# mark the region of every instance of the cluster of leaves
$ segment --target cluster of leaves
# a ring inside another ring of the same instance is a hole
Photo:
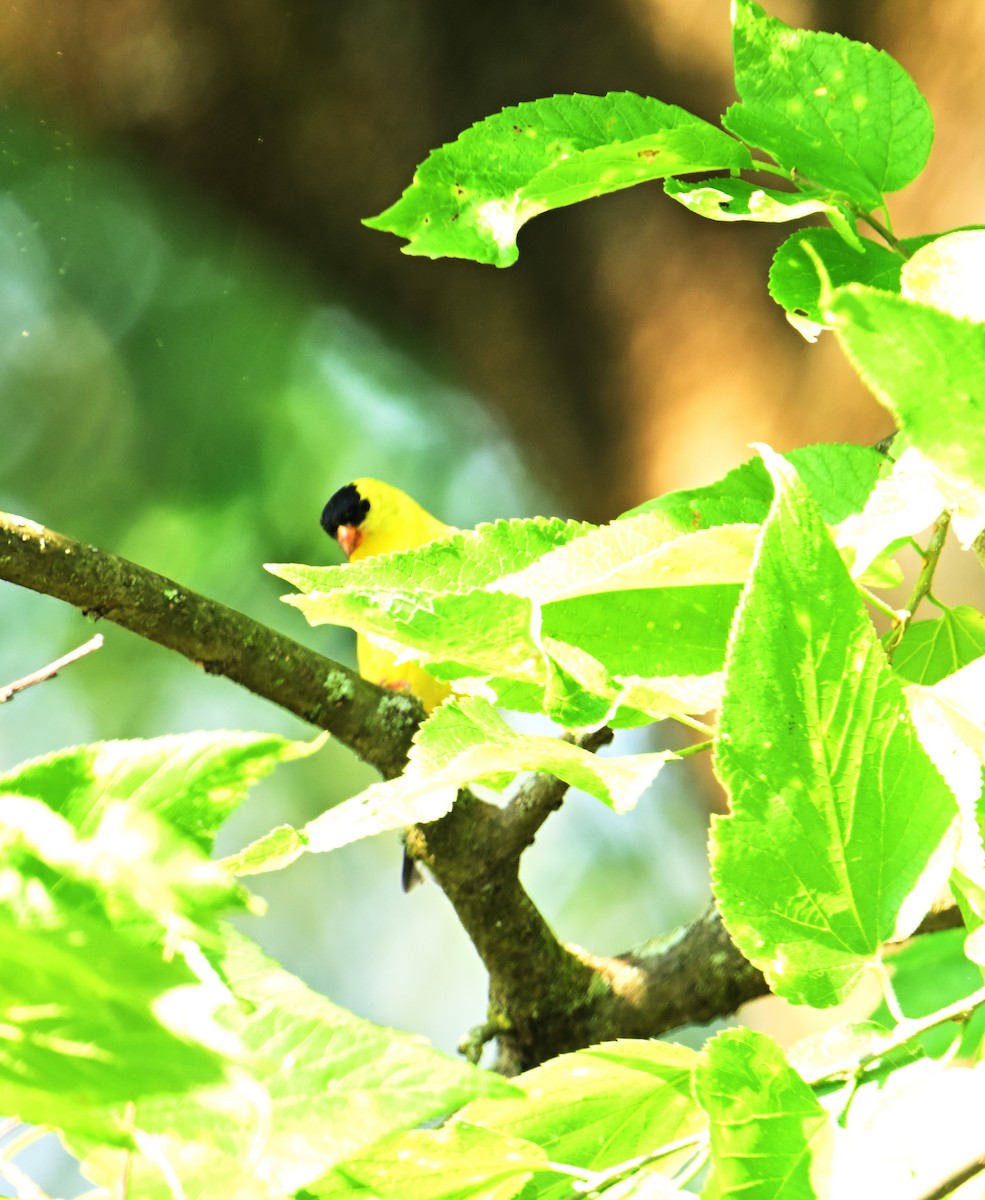
[[[9,957],[0,1030],[0,1109],[60,1130],[99,1186],[147,1196],[508,1198],[601,1194],[622,1199],[676,1195],[710,1165],[702,1195],[827,1196],[850,1180],[861,1193],[899,1194],[896,1183],[926,1169],[913,1155],[980,1090],[980,1023],[962,1027],[964,1067],[944,1067],[944,1024],[983,1005],[985,882],[981,800],[985,739],[985,616],[967,605],[915,622],[949,522],[966,548],[985,526],[985,367],[984,234],[971,230],[899,242],[890,230],[885,197],[923,169],[933,134],[926,102],[899,64],[865,44],[787,28],[747,0],[735,0],[736,103],[717,128],[673,106],[631,95],[557,97],[505,110],[429,156],[400,202],[370,224],[406,236],[408,252],[509,265],[519,227],[538,212],[660,177],[672,199],[710,220],[785,222],[813,214],[828,224],[795,232],[776,251],[769,290],[803,333],[829,329],[899,427],[892,460],[865,447],[813,446],[782,457],[767,448],[712,486],[657,498],[604,527],[547,519],[494,523],[412,551],[336,568],[277,567],[309,621],[344,623],[422,663],[456,692],[419,730],[407,770],[297,830],[281,827],[224,864],[209,860],[213,835],[256,777],[306,748],[265,736],[221,734],[85,747],[27,765],[0,780],[0,914]],[[633,805],[672,754],[597,759],[574,745],[515,731],[498,710],[542,713],[564,728],[631,727],[672,717],[706,732],[731,808],[710,830],[714,896],[731,937],[781,997],[819,1009],[840,1002],[869,977],[887,997],[870,1019],[785,1053],[764,1034],[728,1029],[699,1052],[660,1042],[617,1042],[566,1055],[508,1083],[339,1011],[272,964],[220,918],[252,903],[236,876],[283,867],[298,856],[447,812],[464,784],[504,790],[520,770],[553,773],[621,812]],[[896,555],[935,524],[913,600],[881,640],[870,613],[887,609],[873,592],[900,582]],[[962,907],[966,930],[924,937],[889,956],[884,947],[911,934],[946,883]],[[907,1137],[904,1108],[923,1132]]]

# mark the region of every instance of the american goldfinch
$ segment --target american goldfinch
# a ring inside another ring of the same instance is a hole
[[[352,563],[376,555],[414,548],[457,531],[429,514],[404,492],[378,480],[362,478],[343,486],[332,496],[323,509],[321,523],[326,532],[337,541]],[[358,634],[357,639],[357,663],[361,675],[374,683],[412,693],[429,713],[449,695],[449,687],[412,662],[397,663],[393,654]]]
[[[321,523],[326,532],[337,541],[351,562],[379,554],[414,548],[453,532],[454,528],[437,520],[402,491],[376,479],[360,478],[342,487],[332,496],[323,509]],[[450,694],[447,683],[436,679],[412,662],[397,663],[393,654],[375,645],[362,635],[357,635],[357,664],[362,677],[387,687],[409,691],[418,698],[428,713]],[[402,889],[409,892],[422,877],[405,849],[402,873]]]

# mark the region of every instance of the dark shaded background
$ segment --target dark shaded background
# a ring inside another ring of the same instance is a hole
[[[757,438],[785,447],[822,438],[875,439],[887,422],[863,394],[831,345],[809,348],[793,336],[765,293],[764,280],[777,229],[704,223],[666,200],[655,184],[540,219],[521,233],[521,262],[509,271],[401,258],[395,241],[358,224],[396,198],[427,151],[503,105],[560,91],[639,90],[716,119],[731,100],[729,20],[726,0],[500,3],[382,0],[209,0],[34,0],[0,16],[6,97],[25,101],[77,136],[95,137],[217,205],[226,218],[261,236],[278,261],[385,326],[501,414],[536,470],[578,515],[600,520],[658,490],[720,474]],[[862,4],[776,0],[769,11],[790,22],[869,40],[899,57],[931,99],[941,132],[928,172],[897,205],[896,226],[903,233],[977,220],[985,17],[975,0]]]

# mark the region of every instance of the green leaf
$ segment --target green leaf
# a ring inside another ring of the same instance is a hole
[[[412,1130],[375,1143],[363,1157],[350,1159],[300,1194],[303,1200],[339,1200],[358,1195],[386,1200],[460,1200],[507,1200],[517,1194],[536,1171],[548,1169],[547,1153],[533,1144],[456,1121],[438,1130]]]
[[[933,121],[926,101],[904,69],[886,53],[838,35],[793,29],[766,14],[752,0],[735,0],[733,7],[733,43],[736,86],[741,102],[728,109],[722,125],[747,142],[768,151],[780,166],[806,179],[812,186],[843,193],[866,208],[877,208],[883,204],[883,193],[896,191],[912,181],[925,165],[933,138]]]
[[[935,854],[956,815],[953,796],[920,745],[896,677],[889,667],[854,586],[814,503],[790,466],[772,452],[763,451],[778,493],[732,633],[717,752],[717,772],[730,793],[731,815],[714,820],[711,839],[713,885],[724,922],[742,952],[765,973],[774,991],[797,1001],[823,1007],[844,998],[886,942],[913,929],[945,876],[949,863]]]
[[[267,564],[267,570],[302,589],[305,594],[283,598],[301,610],[311,624],[332,623],[346,625],[377,640],[405,647],[434,675],[452,680],[469,676],[508,676],[518,683],[544,688],[547,676],[545,660],[532,632],[532,605],[520,598],[490,589],[498,578],[518,571],[556,547],[584,535],[592,526],[555,519],[536,518],[526,521],[499,521],[434,542],[419,550],[376,556],[356,563],[321,568],[290,564]]]
[[[836,543],[846,559],[854,578],[860,578],[880,554],[899,543],[922,533],[934,523],[945,507],[945,502],[932,471],[927,463],[905,450],[897,461],[892,463],[887,474],[878,480],[861,512],[849,515],[834,532]]]
[[[706,1117],[692,1096],[692,1075],[701,1056],[688,1048],[667,1042],[622,1040],[561,1056],[514,1079],[526,1095],[515,1100],[475,1101],[460,1114],[461,1119],[544,1147],[552,1161],[592,1171],[607,1170],[706,1130]],[[538,1200],[559,1200],[570,1195],[570,1180],[545,1181],[537,1189]],[[682,1147],[659,1159],[658,1169],[671,1175],[687,1160],[694,1147]]]
[[[863,510],[879,480],[892,466],[886,456],[871,447],[845,444],[803,446],[783,456],[795,469],[802,483],[806,486],[824,521],[830,525],[839,524],[852,514]]]
[[[922,935],[895,949],[887,964],[891,977],[893,995],[900,1011],[908,1018],[925,1017],[976,991],[982,984],[982,972],[965,954],[966,929],[952,929]],[[985,1010],[979,1010],[968,1024],[950,1023],[930,1029],[920,1035],[918,1044],[926,1054],[936,1057],[944,1055],[958,1037],[961,1043],[960,1058],[972,1054],[985,1032]],[[891,1029],[896,1020],[882,1001],[872,1014],[872,1019]]]
[[[822,262],[830,287],[837,287],[856,281],[893,292],[899,292],[903,259],[893,251],[867,238],[860,238],[858,248],[852,248],[832,229],[812,228],[797,231],[785,240],[775,253],[769,273],[769,294],[790,316],[799,318],[795,326],[803,332],[806,323],[818,332],[825,327],[822,296],[824,288],[815,260],[805,252],[804,245],[809,246]]]
[[[604,665],[613,676],[667,678],[708,675],[722,670],[728,631],[740,591],[738,584],[659,588],[640,588],[547,603],[542,611],[542,634],[556,641],[578,646]]]
[[[800,219],[813,214],[824,214],[837,223],[841,229],[851,228],[844,213],[826,192],[808,189],[795,191],[766,188],[738,178],[723,176],[698,183],[674,178],[666,180],[664,186],[665,193],[686,208],[708,219],[724,222],[747,221],[763,223],[781,223]],[[852,232],[848,241],[854,245],[860,239]]]
[[[660,512],[683,533],[734,524],[761,524],[768,516],[774,493],[773,482],[761,458],[754,457],[729,472],[721,479],[705,487],[675,491],[646,502],[622,515],[620,521],[647,512]],[[863,509],[877,481],[889,464],[885,456],[871,448],[852,444],[803,446],[784,455],[796,468],[828,523],[835,524]]]
[[[932,685],[971,662],[985,653],[985,615],[970,606],[959,606],[952,609],[945,609],[941,617],[912,623],[894,652],[893,665],[897,672],[906,680],[925,685]]]
[[[232,999],[190,940],[214,941],[213,920],[220,909],[244,907],[244,897],[231,877],[158,817],[120,804],[108,805],[82,836],[69,821],[32,796],[0,795],[0,933],[4,948],[0,1050],[0,1109],[29,1121],[89,1133],[116,1144],[131,1144],[125,1112],[107,1116],[104,1107],[162,1092],[186,1094],[205,1085],[221,1090],[229,1083],[229,1060],[240,1054],[239,1042],[216,1025],[217,1009]]]
[[[612,758],[600,758],[572,744],[550,736],[521,734],[510,728],[489,703],[477,697],[452,697],[433,713],[416,734],[404,773],[398,778],[377,783],[306,824],[292,845],[282,825],[227,862],[233,871],[245,867],[250,873],[281,868],[305,851],[326,852],[359,839],[414,823],[436,820],[450,810],[460,789],[471,783],[491,780],[498,787],[504,774],[541,770],[593,795],[620,812],[632,808],[666,761],[677,757],[670,751]]]
[[[976,324],[922,304],[856,284],[836,290],[826,310],[826,319],[831,323],[844,350],[867,386],[890,412],[912,445],[899,459],[916,456],[932,472],[947,506],[953,510],[955,527],[964,544],[969,544],[985,525],[985,323]]]
[[[751,164],[747,149],[716,127],[675,106],[627,92],[604,95],[562,95],[509,107],[464,131],[456,141],[432,152],[418,169],[413,182],[395,204],[364,224],[408,239],[404,253],[431,257],[454,256],[503,267],[517,260],[516,235],[524,223],[537,214],[651,180],[693,172],[740,169]]]
[[[206,852],[211,849],[217,830],[245,798],[249,787],[281,763],[309,755],[322,746],[324,738],[306,744],[270,734],[202,731],[144,740],[99,742],[60,751],[27,762],[0,776],[0,791],[39,797],[83,832],[99,822],[109,804],[123,802],[167,820],[175,829],[196,841]]]
[[[278,1200],[313,1182],[332,1166],[363,1153],[383,1137],[446,1116],[477,1096],[516,1096],[516,1087],[502,1078],[436,1052],[423,1039],[378,1027],[337,1007],[259,953],[247,939],[228,930],[228,948],[217,965],[238,999],[238,1006],[223,1017],[246,1049],[250,1077],[240,1083],[243,1098],[267,1097],[261,1120],[251,1127],[233,1126],[224,1112],[213,1112],[191,1098],[181,1106],[139,1102],[130,1115],[144,1153],[125,1156],[74,1141],[73,1148],[83,1151],[86,1175],[112,1189],[125,1169],[130,1193],[144,1200],[174,1200],[169,1181],[178,1178],[188,1196],[227,1196],[242,1200]]]
[[[710,1042],[696,1074],[696,1096],[708,1114],[715,1197],[741,1197],[745,1200],[802,1200],[826,1196],[834,1134],[827,1115],[810,1088],[788,1064],[780,1047],[767,1036],[745,1028],[723,1031]]]
[[[921,742],[948,783],[965,817],[971,819],[982,792],[982,767],[985,762],[985,658],[980,657],[931,686],[909,685],[905,693],[910,711],[920,733]]]
[[[421,663],[432,675],[450,681],[457,692],[494,698],[501,706],[542,713],[565,727],[630,726],[678,715],[707,712],[718,704],[727,635],[741,585],[748,573],[758,523],[769,511],[773,486],[763,466],[756,461],[730,474],[717,486],[664,496],[601,528],[554,520],[497,522],[403,554],[381,556],[333,569],[285,565],[269,568],[307,593],[289,598],[313,622],[341,622]],[[793,454],[830,521],[862,507],[885,460],[866,447],[808,447]]]

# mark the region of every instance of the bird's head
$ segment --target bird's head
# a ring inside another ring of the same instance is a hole
[[[348,484],[337,490],[325,505],[321,515],[321,525],[326,532],[337,541],[349,559],[358,548],[365,538],[364,526],[372,507],[372,501],[360,492],[358,483],[366,481],[357,481]]]
[[[350,560],[356,560],[373,555],[414,548],[451,532],[451,528],[432,516],[403,491],[376,479],[361,478],[344,485],[329,499],[322,512],[321,523],[326,532],[337,541]]]

